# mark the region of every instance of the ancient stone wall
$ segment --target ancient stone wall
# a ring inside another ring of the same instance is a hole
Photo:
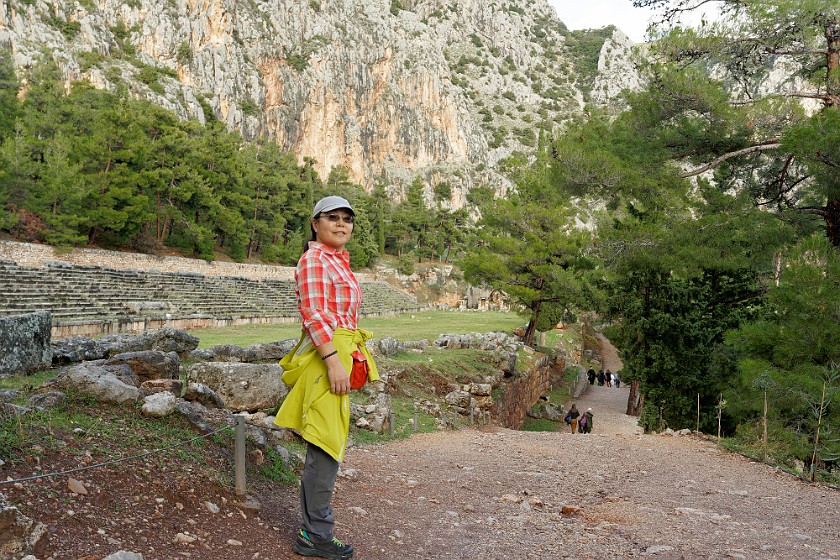
[[[528,410],[539,400],[540,396],[547,394],[559,381],[565,368],[565,362],[562,357],[553,360],[546,355],[528,364],[528,368],[522,372],[518,371],[513,380],[503,383],[503,396],[495,406],[493,415],[501,425],[511,429],[518,429],[522,426]]]

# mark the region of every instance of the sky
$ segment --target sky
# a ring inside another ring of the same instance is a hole
[[[547,0],[555,9],[559,18],[570,30],[587,29],[598,29],[612,24],[619,28],[632,40],[637,43],[644,42],[647,26],[658,12],[645,8],[634,8],[631,0]],[[697,10],[685,14],[680,18],[683,25],[688,26],[698,26],[702,18],[712,22],[718,19],[718,3],[712,2]]]
[[[560,20],[571,30],[601,28],[612,24],[619,28],[632,40],[637,43],[644,42],[646,29],[653,13],[650,9],[634,8],[631,0],[548,0],[548,3],[554,7]]]

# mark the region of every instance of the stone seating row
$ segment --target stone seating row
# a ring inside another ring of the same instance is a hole
[[[200,274],[121,270],[95,266],[80,266],[63,263],[48,263],[44,268],[27,268],[10,261],[0,261],[0,316],[50,310],[56,323],[94,319],[109,320],[133,317],[297,317],[297,312],[293,281],[280,279],[252,279],[240,277],[207,277]],[[420,307],[412,297],[383,282],[361,282],[365,296],[362,308],[363,315],[416,310]]]

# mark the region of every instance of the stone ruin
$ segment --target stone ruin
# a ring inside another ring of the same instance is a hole
[[[52,362],[51,335],[51,317],[49,312],[39,312],[0,318],[0,377],[20,374],[24,375],[49,368]]]

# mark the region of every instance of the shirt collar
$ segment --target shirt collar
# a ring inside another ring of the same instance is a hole
[[[349,262],[350,258],[349,252],[345,249],[338,251],[323,244],[319,242],[315,241],[309,241],[309,249],[317,249],[325,253],[337,256],[348,262]]]

